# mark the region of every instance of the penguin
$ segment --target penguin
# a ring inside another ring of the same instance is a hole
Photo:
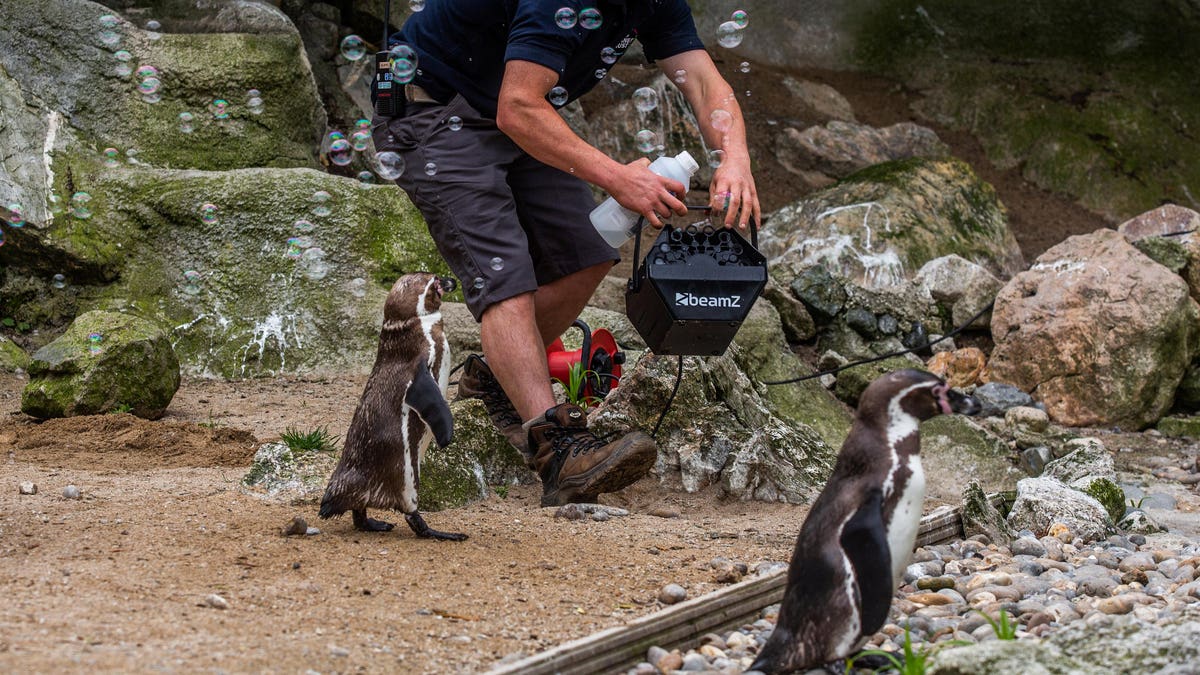
[[[410,273],[396,280],[386,299],[379,348],[375,362],[347,432],[342,455],[331,476],[320,505],[319,517],[327,519],[351,510],[355,529],[366,531],[391,531],[394,524],[366,517],[366,508],[399,509],[417,537],[459,541],[467,539],[466,534],[441,532],[428,527],[418,510],[419,469],[425,449],[433,438],[443,448],[452,441],[452,416],[445,396],[450,372],[449,344],[444,332],[440,310],[442,295],[455,289],[455,280],[426,273]]]
[[[850,432],[839,453],[832,474],[808,514],[796,542],[776,626],[751,668],[769,674],[816,668],[841,660],[860,650],[865,641],[885,624],[893,595],[909,561],[921,518],[926,483],[919,456],[918,423],[940,414],[977,414],[981,407],[977,400],[952,390],[942,379],[921,370],[900,370],[875,379],[862,394]]]

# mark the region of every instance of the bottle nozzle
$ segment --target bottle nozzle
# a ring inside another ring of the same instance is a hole
[[[689,152],[685,151],[681,151],[675,158],[682,168],[690,175],[695,173],[698,169],[699,165]]]

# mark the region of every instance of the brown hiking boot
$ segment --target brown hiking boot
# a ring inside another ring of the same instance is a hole
[[[527,435],[522,425],[522,419],[483,358],[478,355],[471,355],[466,358],[458,383],[458,399],[478,398],[482,400],[492,422],[508,441],[526,457],[526,463],[530,464],[530,454],[527,444]]]
[[[594,502],[599,494],[620,490],[646,475],[655,462],[657,451],[653,439],[641,432],[632,432],[607,444],[588,431],[586,413],[576,405],[565,403],[547,410],[544,419],[532,424],[529,430],[528,443],[533,455],[533,468],[538,472],[543,484],[542,506],[554,506],[574,502]]]

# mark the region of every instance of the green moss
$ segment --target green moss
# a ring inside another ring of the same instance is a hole
[[[1096,478],[1081,490],[1101,503],[1114,523],[1120,521],[1124,514],[1126,506],[1126,499],[1123,490],[1112,481],[1106,478]]]
[[[870,383],[881,376],[894,371],[906,369],[914,367],[914,363],[906,358],[898,357],[893,357],[880,361],[861,365],[844,370],[837,374],[837,380],[834,391],[838,398],[849,405],[856,406],[861,395]]]
[[[1183,437],[1196,439],[1200,439],[1200,417],[1167,417],[1160,420],[1156,427],[1160,432],[1167,436],[1174,437]]]
[[[481,466],[476,458],[460,447],[437,448],[431,445],[425,455],[421,468],[418,502],[421,510],[434,511],[460,507],[486,497],[488,493]]]
[[[29,366],[30,358],[28,354],[19,346],[6,337],[0,335],[0,371],[8,372],[12,372],[18,369],[25,369]]]

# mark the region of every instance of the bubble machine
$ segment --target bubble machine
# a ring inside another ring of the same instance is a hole
[[[655,354],[717,356],[725,351],[768,281],[766,259],[757,249],[757,224],[751,219],[749,243],[737,230],[709,224],[707,220],[680,228],[666,225],[634,271],[626,289],[626,311],[631,323]],[[641,259],[639,235],[635,240],[634,261]],[[688,207],[693,210],[708,209],[704,207]]]

